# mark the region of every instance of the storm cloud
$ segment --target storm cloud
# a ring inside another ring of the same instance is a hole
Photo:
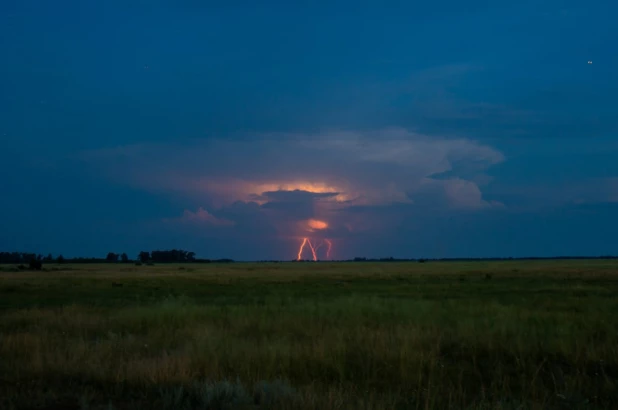
[[[317,134],[280,134],[258,135],[240,140],[211,139],[195,140],[182,144],[143,144],[83,152],[80,157],[88,166],[96,167],[117,183],[123,183],[142,190],[187,198],[188,202],[199,204],[195,209],[186,209],[182,216],[171,216],[167,221],[201,224],[204,229],[252,230],[256,239],[268,234],[251,228],[248,220],[272,227],[271,234],[280,238],[301,238],[314,235],[342,240],[357,235],[369,235],[373,232],[384,232],[394,228],[415,211],[419,215],[437,210],[456,212],[481,212],[505,205],[483,196],[482,186],[487,180],[486,169],[505,160],[504,155],[496,149],[470,139],[429,137],[400,129],[393,128],[369,133],[355,132],[325,132]],[[326,226],[318,232],[310,228],[309,220],[321,221]],[[458,172],[466,173],[467,179],[457,176]],[[449,177],[437,177],[449,172]]]
[[[147,9],[114,1],[61,10],[51,4],[33,8],[24,1],[0,6],[0,51],[4,58],[0,71],[0,188],[7,198],[0,202],[1,248],[8,250],[87,256],[161,248],[184,248],[204,257],[246,259],[293,258],[303,238],[332,239],[332,258],[362,256],[432,257],[615,253],[617,236],[618,121],[615,114],[617,29],[609,5],[560,2],[497,4],[448,2],[438,6],[401,3],[399,10],[346,2],[323,6],[276,2],[258,5],[241,2],[232,7],[204,5],[189,8],[172,3],[154,3]]]

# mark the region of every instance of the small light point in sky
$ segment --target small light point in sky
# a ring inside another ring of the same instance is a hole
[[[588,64],[592,64],[592,60],[591,62],[589,59]]]

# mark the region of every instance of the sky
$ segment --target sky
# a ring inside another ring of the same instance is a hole
[[[609,1],[436,1],[432,2],[306,1],[82,1],[3,0],[0,11],[0,250],[103,257],[108,252],[125,252],[132,256],[143,250],[178,248],[196,252],[198,257],[242,260],[295,259],[303,242],[302,259],[326,259],[362,257],[422,258],[618,255],[618,27],[615,23],[618,3]]]

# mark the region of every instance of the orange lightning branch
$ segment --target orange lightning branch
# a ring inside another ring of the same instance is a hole
[[[307,240],[308,243],[310,247],[312,253],[313,259],[313,261],[317,261],[317,257],[316,250],[312,244],[310,240]]]
[[[297,258],[297,260],[301,260],[302,254],[304,247],[308,241],[307,238],[304,238],[299,250]]]
[[[328,239],[324,239],[321,243],[317,244],[317,246],[314,246],[310,239],[304,237],[298,252],[297,260],[301,260],[303,251],[305,247],[305,245],[309,245],[310,251],[311,249],[313,261],[318,261],[317,252],[322,246],[325,242],[327,244],[326,259],[330,259],[330,255],[332,247],[332,241]]]
[[[327,259],[330,259],[330,255],[332,247],[332,243],[331,240],[327,239],[325,239],[325,243],[326,242],[328,246],[327,251]]]

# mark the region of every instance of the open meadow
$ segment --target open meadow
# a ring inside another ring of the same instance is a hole
[[[45,265],[43,272],[15,271],[14,266],[0,266],[0,409],[569,409],[618,409],[618,260],[539,261],[391,263],[250,263],[135,266],[131,264]]]

